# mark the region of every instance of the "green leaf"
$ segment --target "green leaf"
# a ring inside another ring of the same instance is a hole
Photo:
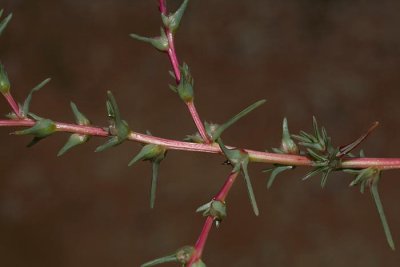
[[[70,135],[70,136],[67,142],[60,150],[57,155],[57,156],[61,156],[67,152],[71,149],[88,141],[89,137],[88,135],[84,135],[73,133],[75,134]]]
[[[102,145],[98,146],[95,150],[95,152],[101,152],[107,149],[117,145],[121,143],[121,142],[117,136],[115,136],[110,138]]]
[[[382,203],[380,199],[379,193],[378,190],[378,182],[379,178],[377,178],[377,180],[372,183],[370,190],[376,206],[378,211],[379,215],[385,234],[387,241],[389,245],[392,250],[395,250],[395,246],[390,229],[385,215]]]
[[[3,65],[0,62],[0,91],[4,96],[4,94],[8,94],[10,90],[10,84],[7,73],[6,72]]]
[[[265,98],[264,100],[260,100],[249,106],[237,114],[226,122],[219,126],[215,131],[212,136],[212,140],[214,141],[218,139],[225,130],[235,123],[240,119],[248,114],[252,111],[260,106],[266,102]]]
[[[152,165],[152,178],[150,194],[150,207],[153,208],[155,203],[157,185],[158,175],[160,162],[165,158],[167,151],[165,147],[159,145],[151,144],[146,144],[142,149],[129,163],[128,166],[130,166],[140,160],[147,161],[151,161]]]
[[[269,190],[275,180],[277,176],[277,175],[284,171],[289,170],[295,168],[292,166],[278,166],[274,168],[273,169],[267,183],[267,187]]]
[[[44,138],[51,135],[52,134],[56,131],[56,126],[54,122],[52,120],[48,119],[43,119],[36,121],[35,125],[30,128],[18,131],[16,131],[12,134],[19,135],[33,135],[34,137],[32,141],[28,144],[28,148],[32,146]]]
[[[131,132],[128,125],[126,121],[122,120],[117,103],[111,91],[107,91],[108,100],[106,102],[106,106],[109,118],[112,122],[109,128],[110,134],[113,135],[106,143],[96,148],[95,152],[100,152],[105,150],[109,148],[120,144],[126,140]]]
[[[165,256],[148,262],[141,265],[141,267],[149,267],[165,263],[172,262],[178,262],[176,255],[177,254],[173,254],[171,255]]]
[[[7,17],[0,22],[0,36],[4,30],[5,29],[7,25],[10,21],[12,17],[12,13],[10,13]],[[3,12],[3,10],[1,10],[0,13],[0,18]]]
[[[72,102],[70,102],[70,105],[72,110],[74,114],[76,123],[80,125],[89,125],[90,123],[90,122],[86,117],[86,116],[79,111],[76,105]]]
[[[218,138],[217,141],[222,151],[233,167],[232,173],[236,173],[240,171],[241,171],[244,176],[250,200],[254,212],[258,217],[259,213],[259,212],[255,197],[251,183],[247,168],[248,166],[249,161],[249,157],[248,153],[242,150],[236,149],[227,149],[220,138]]]
[[[22,109],[22,116],[25,117],[28,115],[29,111],[29,109],[33,93],[39,90],[45,86],[51,79],[49,78],[47,78],[40,83],[31,90],[26,99],[24,102]]]
[[[160,36],[151,38],[142,36],[135,34],[130,34],[130,37],[139,41],[140,41],[151,44],[154,47],[158,50],[164,52],[168,50],[169,48],[168,39],[165,33],[164,29],[161,28],[161,32]]]
[[[150,208],[154,209],[156,196],[158,177],[159,167],[160,163],[158,162],[152,162],[152,179],[151,183],[150,200]]]
[[[248,172],[248,161],[243,161],[241,164],[241,168],[244,175],[244,177],[246,184],[250,200],[253,210],[256,216],[260,215],[259,214],[259,211],[255,197],[255,196],[251,182]]]
[[[176,91],[183,102],[186,103],[192,102],[194,99],[194,80],[190,72],[190,70],[187,64],[183,62],[183,64],[180,68],[181,75],[181,79],[177,87],[176,86]]]

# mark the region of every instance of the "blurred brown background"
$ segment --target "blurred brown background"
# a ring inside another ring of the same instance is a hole
[[[203,120],[222,122],[249,104],[265,97],[269,102],[224,133],[225,143],[261,150],[279,146],[282,117],[288,117],[291,131],[310,130],[312,115],[316,115],[332,136],[335,144],[340,145],[351,141],[365,131],[376,119],[382,124],[363,145],[368,156],[400,157],[400,75],[400,1],[332,1],[326,0],[264,1],[192,0],[177,36],[177,49],[180,59],[188,63],[196,81],[196,103]],[[208,201],[220,188],[229,170],[216,155],[171,151],[162,165],[155,211],[149,209],[150,164],[142,162],[128,169],[127,164],[140,148],[136,143],[127,143],[102,153],[92,153],[104,140],[97,138],[57,159],[56,154],[67,138],[67,134],[57,134],[29,149],[25,147],[31,138],[10,136],[11,128],[0,128],[0,266],[63,267],[137,266],[150,259],[167,254],[186,244],[194,244],[204,220],[194,209]],[[73,100],[95,125],[107,126],[105,107],[106,89],[114,92],[124,117],[135,131],[144,132],[148,129],[156,136],[180,139],[196,130],[184,105],[168,88],[170,67],[167,57],[146,45],[130,39],[127,34],[158,35],[160,22],[156,1],[136,0],[56,0],[5,0],[0,3],[6,14],[14,12],[12,22],[0,38],[0,55],[11,79],[13,95],[21,102],[33,86],[50,75],[52,82],[34,96],[32,109],[36,114],[60,121],[73,122],[69,102]],[[331,175],[326,188],[322,190],[316,177],[302,183],[300,179],[307,170],[303,168],[279,176],[271,190],[266,190],[266,175],[259,171],[268,166],[253,164],[250,171],[261,214],[258,218],[253,215],[242,178],[238,181],[228,199],[228,217],[220,229],[212,231],[203,257],[208,266],[294,266],[399,266],[400,253],[391,251],[387,245],[370,193],[360,194],[357,188],[348,188],[352,177],[342,174]],[[395,241],[400,246],[399,171],[388,171],[380,183],[382,198]],[[6,102],[2,101],[0,113],[8,113]],[[176,8],[180,1],[168,1],[170,8]]]

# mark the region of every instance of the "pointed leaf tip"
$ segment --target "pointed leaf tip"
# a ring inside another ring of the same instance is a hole
[[[29,109],[33,93],[39,90],[45,86],[45,85],[51,81],[51,78],[47,78],[37,85],[32,89],[31,90],[26,99],[24,102],[22,109],[22,115],[26,117],[29,113]]]
[[[12,17],[13,16],[11,12],[9,15],[0,22],[0,36],[12,18]],[[1,11],[0,18],[3,12],[3,10],[1,10]]]
[[[213,141],[215,141],[221,136],[224,131],[235,123],[240,119],[248,114],[266,102],[266,100],[264,99],[262,99],[245,108],[245,109],[241,111],[226,122],[225,123],[220,125],[214,132],[212,138]]]
[[[57,155],[58,157],[63,155],[71,149],[88,141],[89,137],[88,135],[72,134],[69,138],[65,145],[61,148]]]

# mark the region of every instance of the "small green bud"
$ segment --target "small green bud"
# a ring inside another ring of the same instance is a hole
[[[195,251],[194,247],[190,246],[184,246],[176,252],[176,257],[179,263],[183,264],[187,264],[190,260],[192,256]]]
[[[126,121],[122,119],[119,110],[118,106],[114,97],[110,90],[107,93],[108,99],[106,102],[106,106],[108,114],[111,124],[109,127],[109,133],[114,136],[110,138],[104,144],[96,148],[95,152],[100,152],[105,150],[111,147],[116,146],[120,144],[126,140],[131,132],[128,125]]]
[[[243,150],[237,149],[227,149],[222,141],[220,137],[217,141],[222,151],[230,163],[233,167],[233,173],[240,172],[243,174],[245,180],[250,201],[254,212],[257,217],[259,215],[259,211],[255,196],[251,182],[248,172],[249,154]]]
[[[216,200],[212,200],[212,201],[203,205],[196,210],[196,212],[203,212],[203,216],[209,216],[213,217],[216,221],[220,222],[227,216],[226,209],[226,204],[224,201]]]
[[[4,67],[0,62],[0,91],[3,95],[9,93],[10,89],[10,84],[6,71],[5,72]]]
[[[163,14],[161,14],[161,16],[164,26],[169,29],[172,33],[175,33],[177,29],[178,29],[183,15],[187,7],[189,0],[184,0],[183,2],[176,12],[167,16]]]
[[[157,259],[153,260],[141,265],[141,267],[149,267],[165,263],[172,262],[176,262],[182,264],[182,266],[186,265],[190,260],[193,254],[194,250],[194,248],[190,246],[185,246],[175,252],[174,254],[165,256]]]
[[[284,117],[282,129],[283,127],[282,139],[280,149],[283,153],[288,154],[299,154],[299,149],[296,143],[293,141],[289,132],[287,120],[286,117],[285,119]]]
[[[198,260],[194,263],[193,262],[192,267],[206,267],[206,264],[200,259]]]
[[[194,99],[194,91],[193,89],[194,85],[194,81],[190,73],[189,66],[185,63],[184,62],[181,68],[180,66],[181,74],[181,80],[178,86],[170,86],[170,87],[173,91],[177,92],[180,98],[186,103],[192,102]]]

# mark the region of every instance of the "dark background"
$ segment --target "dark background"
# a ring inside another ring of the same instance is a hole
[[[363,145],[367,156],[399,157],[400,91],[400,1],[330,1],[326,0],[264,1],[192,0],[177,36],[176,44],[179,58],[189,64],[196,82],[196,103],[203,120],[222,122],[249,104],[265,97],[269,102],[225,132],[224,142],[241,147],[263,150],[279,146],[282,117],[288,117],[291,131],[310,130],[313,114],[326,127],[336,145],[346,144],[359,136],[377,119],[382,124]],[[171,151],[162,165],[155,211],[149,209],[150,163],[140,163],[128,169],[127,163],[141,149],[137,143],[127,143],[102,153],[92,153],[104,140],[95,138],[60,158],[55,155],[67,139],[67,134],[56,134],[28,150],[25,146],[31,138],[10,136],[11,128],[1,128],[0,133],[0,265],[10,267],[138,266],[149,259],[167,254],[186,244],[194,244],[205,220],[193,211],[218,191],[229,171],[229,167],[221,165],[223,158],[215,155]],[[32,87],[48,76],[53,81],[34,96],[32,109],[36,114],[60,121],[73,122],[69,102],[73,100],[95,125],[107,126],[105,107],[106,89],[114,92],[123,115],[133,130],[140,132],[151,131],[155,136],[177,139],[194,132],[195,128],[185,107],[168,88],[170,67],[167,56],[129,38],[128,34],[158,35],[160,23],[156,0],[89,0],[81,1],[63,0],[8,0],[0,2],[6,13],[14,12],[12,22],[0,38],[0,55],[11,80],[13,94],[21,103]],[[258,218],[253,215],[242,179],[238,180],[228,199],[228,217],[219,230],[213,229],[203,259],[210,266],[326,266],[399,266],[400,254],[389,249],[373,202],[368,191],[363,195],[355,188],[348,187],[352,177],[344,174],[332,174],[325,189],[320,189],[317,176],[303,183],[300,179],[308,169],[300,168],[279,177],[270,191],[266,189],[266,175],[260,172],[266,165],[252,163],[250,171],[261,214]],[[400,246],[399,171],[387,171],[381,180],[380,190],[395,242]],[[3,115],[10,110],[3,100],[0,110]],[[174,9],[181,1],[167,1]]]

